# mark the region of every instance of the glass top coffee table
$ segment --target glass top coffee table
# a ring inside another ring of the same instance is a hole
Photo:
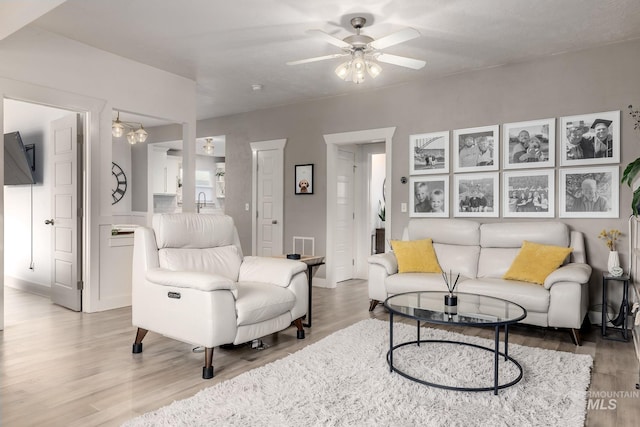
[[[423,291],[425,292],[410,292],[393,295],[385,300],[384,305],[389,311],[390,331],[389,350],[387,354],[387,359],[391,372],[395,372],[411,380],[430,386],[452,390],[467,391],[493,391],[496,395],[499,389],[507,388],[519,382],[523,376],[522,366],[508,354],[508,326],[526,318],[526,310],[521,306],[513,302],[498,298],[466,293],[456,293],[457,305],[445,305],[445,299],[450,293],[444,292]],[[491,352],[494,358],[494,381],[493,386],[481,387],[462,387],[433,383],[406,373],[394,366],[394,350],[407,345],[415,345],[420,346],[421,343],[447,343],[473,347]],[[494,327],[494,348],[459,341],[420,339],[420,322],[448,325]],[[393,338],[394,315],[417,320],[416,340],[399,343],[394,345]],[[499,384],[498,371],[500,357],[507,363],[512,363],[519,372],[517,378],[505,384]],[[504,352],[500,351],[500,327],[504,328]]]

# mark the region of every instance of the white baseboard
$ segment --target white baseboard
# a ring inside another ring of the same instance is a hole
[[[10,276],[4,276],[4,282],[5,286],[20,290],[26,292],[42,296],[46,298],[50,298],[51,292],[50,286],[47,286],[28,281]]]

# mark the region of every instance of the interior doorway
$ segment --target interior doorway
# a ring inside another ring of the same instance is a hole
[[[73,181],[75,199],[79,207],[83,206],[83,177],[78,171],[83,170],[84,158],[81,151],[73,160],[72,169],[59,167],[69,161],[54,163],[54,152],[60,154],[64,144],[61,135],[71,132],[75,135],[86,135],[86,114],[26,101],[3,98],[3,117],[4,133],[19,132],[25,145],[33,144],[35,167],[33,171],[34,184],[19,183],[15,185],[4,185],[4,240],[7,248],[4,252],[4,286],[52,298],[53,283],[74,288],[74,303],[69,308],[81,312],[82,261],[85,247],[84,219],[79,220],[74,234],[66,233],[67,227],[60,228],[50,219],[59,214],[76,222],[77,208],[70,212],[51,198],[54,193],[54,175],[60,185],[64,180]],[[72,261],[64,260],[54,257],[54,242],[59,250],[73,245]],[[52,124],[66,118],[79,119],[72,129],[52,128]],[[10,170],[5,157],[5,178]],[[59,273],[54,279],[54,271]],[[58,198],[71,198],[67,195]],[[64,300],[58,301],[65,305]]]
[[[327,146],[327,205],[326,276],[327,287],[335,287],[342,276],[338,273],[340,252],[340,241],[337,228],[339,195],[338,168],[340,151],[349,145],[358,147],[357,151],[356,170],[363,171],[355,174],[355,189],[354,228],[358,236],[353,251],[354,276],[358,277],[362,276],[366,278],[366,260],[370,253],[370,235],[368,230],[369,218],[368,212],[369,196],[368,197],[369,180],[366,174],[366,161],[367,155],[363,155],[364,151],[371,154],[372,150],[363,150],[370,144],[378,144],[378,151],[385,152],[385,177],[390,177],[392,161],[391,154],[392,137],[395,131],[395,127],[323,135]],[[391,206],[392,194],[385,188],[385,219],[384,226],[386,236],[391,236],[391,212],[386,206]]]

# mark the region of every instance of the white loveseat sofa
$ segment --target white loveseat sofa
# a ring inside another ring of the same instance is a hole
[[[415,240],[431,238],[441,269],[446,272],[452,271],[461,274],[456,291],[503,298],[521,304],[527,311],[527,317],[521,322],[533,325],[571,329],[573,342],[580,346],[579,330],[586,315],[588,306],[588,284],[592,269],[586,262],[583,234],[576,231],[570,231],[566,224],[559,222],[502,222],[481,224],[475,221],[456,219],[410,219],[402,240]],[[411,291],[447,291],[441,273],[398,273],[398,264],[393,252],[369,256],[369,284],[370,310],[391,295]],[[525,241],[573,248],[569,261],[549,275],[542,286],[533,283],[502,279]]]
[[[205,348],[205,365],[203,369],[203,379],[213,378],[213,348],[220,345],[245,343],[288,328],[293,323],[297,328],[297,338],[304,338],[302,319],[307,312],[308,288],[305,263],[297,261],[265,257],[243,256],[233,219],[228,216],[187,213],[177,214],[158,214],[153,217],[153,228],[136,227],[134,239],[132,306],[132,324],[138,328],[132,353],[142,353],[142,340],[148,331],[153,331],[171,338]]]

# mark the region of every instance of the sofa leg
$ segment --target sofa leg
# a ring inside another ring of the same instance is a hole
[[[370,302],[369,310],[370,312],[374,310],[377,305],[378,305],[379,301],[374,299],[371,299]]]
[[[142,341],[146,335],[148,331],[148,330],[142,328],[138,328],[137,331],[134,343],[132,347],[132,353],[136,354],[138,353],[142,353],[143,348]]]
[[[303,327],[302,318],[301,318],[294,320],[294,324],[297,328],[297,339],[304,339],[305,337],[305,332]]]
[[[571,336],[573,343],[577,346],[581,346],[581,336],[580,331],[581,330],[572,328],[571,331]]]
[[[207,347],[206,349],[205,347],[205,365],[203,368],[202,378],[205,379],[210,379],[214,377],[214,369],[212,364],[214,348],[210,347],[212,348]]]

